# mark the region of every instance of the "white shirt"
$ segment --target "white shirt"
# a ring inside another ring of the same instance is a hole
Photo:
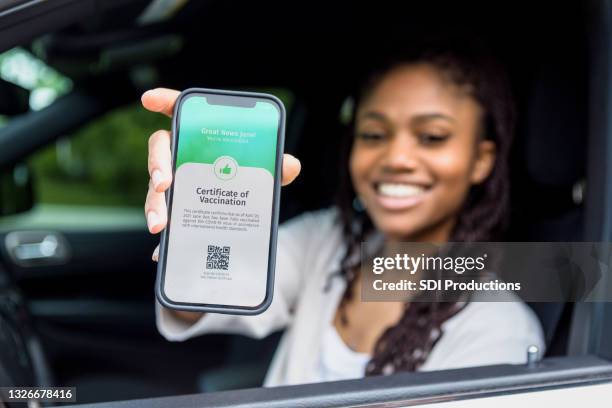
[[[274,298],[268,310],[258,316],[241,316],[209,313],[191,325],[176,318],[158,303],[156,304],[157,326],[162,336],[172,341],[182,341],[194,336],[206,333],[235,333],[261,338],[279,329],[285,330],[265,379],[264,386],[289,385],[321,381],[320,367],[322,347],[329,325],[347,283],[339,275],[329,280],[329,275],[337,271],[345,249],[335,208],[302,214],[279,227]],[[527,346],[535,345],[544,350],[543,334],[538,320],[533,311],[511,292],[503,293],[496,292],[497,302],[471,302],[441,326],[443,333],[419,370],[435,370],[504,363],[525,363]]]
[[[319,357],[319,363],[313,377],[318,382],[322,382],[361,378],[364,376],[366,366],[372,357],[367,353],[357,352],[349,348],[342,339],[334,326],[330,323],[327,327],[323,336],[321,350]]]

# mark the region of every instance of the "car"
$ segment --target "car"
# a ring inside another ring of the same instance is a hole
[[[498,403],[537,405],[566,403],[604,406],[603,396],[612,396],[612,302],[530,302],[542,324],[548,349],[542,360],[523,365],[505,365],[400,374],[347,381],[261,389],[261,385],[281,333],[257,340],[235,335],[207,335],[179,343],[165,341],[156,330],[154,307],[155,264],[150,259],[159,237],[148,234],[142,209],[147,187],[146,154],[148,134],[159,128],[170,128],[170,120],[143,111],[139,98],[145,90],[159,86],[180,89],[199,86],[270,92],[282,99],[288,110],[285,150],[300,158],[304,170],[296,182],[282,190],[281,221],[332,204],[338,173],[335,168],[343,125],[343,104],[359,74],[388,51],[421,36],[453,33],[486,38],[508,69],[517,101],[518,117],[517,139],[512,154],[512,205],[510,242],[609,242],[612,238],[612,147],[610,72],[612,9],[606,0],[519,3],[515,2],[441,1],[400,4],[378,2],[360,5],[349,2],[263,2],[112,0],[0,1],[0,352],[0,387],[75,387],[78,404],[100,403],[99,407],[179,406],[407,406],[422,404],[457,406]],[[612,282],[606,274],[604,283],[612,293]]]

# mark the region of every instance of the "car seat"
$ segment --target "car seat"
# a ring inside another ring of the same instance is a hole
[[[535,71],[530,88],[525,94],[524,109],[518,111],[523,117],[519,121],[512,159],[512,209],[509,236],[509,241],[570,242],[583,241],[583,197],[586,169],[586,146],[588,126],[587,115],[586,75],[583,68],[564,59],[543,64]],[[571,316],[572,304],[561,302],[532,302],[528,304],[540,318],[545,335],[548,355],[565,355]]]

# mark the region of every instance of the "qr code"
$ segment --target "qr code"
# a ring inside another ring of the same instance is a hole
[[[208,245],[208,248],[206,264],[206,269],[228,270],[229,264],[230,250],[230,246],[224,246]]]

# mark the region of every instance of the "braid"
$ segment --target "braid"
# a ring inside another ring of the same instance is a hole
[[[496,160],[490,175],[483,183],[472,187],[458,215],[456,223],[450,237],[450,242],[466,242],[489,241],[498,238],[505,228],[509,205],[509,180],[508,157],[513,131],[514,112],[510,91],[505,77],[499,67],[489,60],[469,54],[457,54],[447,50],[416,54],[392,62],[369,79],[355,100],[353,111],[357,109],[359,100],[372,90],[383,75],[395,66],[410,63],[427,62],[437,67],[456,84],[469,86],[472,95],[486,111],[484,121],[483,136],[493,139],[496,145]],[[414,371],[424,363],[435,344],[443,335],[441,325],[464,308],[465,302],[434,301],[424,302],[413,301],[406,304],[402,315],[397,324],[386,329],[376,343],[372,358],[366,368],[366,375],[389,374],[399,371]],[[346,243],[346,251],[341,263],[341,271],[347,285],[339,307],[340,320],[342,324],[348,324],[344,310],[347,303],[351,300],[354,283],[358,277],[359,261],[360,245],[375,228],[367,213],[353,207],[355,194],[351,183],[348,168],[355,114],[349,130],[350,137],[345,138],[340,162],[342,175],[337,200],[344,239]]]

